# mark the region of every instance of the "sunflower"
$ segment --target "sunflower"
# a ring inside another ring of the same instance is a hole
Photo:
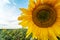
[[[28,27],[27,34],[26,32],[27,36],[25,37],[28,37],[32,32],[32,37],[35,38],[37,38],[39,40],[58,40],[57,36],[58,37],[60,37],[60,0],[29,0],[28,8],[27,9],[23,8],[20,8],[20,9],[22,12],[21,16],[18,17],[18,20],[22,22],[19,22],[19,25],[21,25],[25,28]]]

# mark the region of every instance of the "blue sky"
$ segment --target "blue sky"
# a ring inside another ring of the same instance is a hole
[[[28,0],[0,0],[0,29],[12,29],[21,28],[20,24],[19,26],[18,23],[17,17],[18,19],[18,17],[21,13],[22,12],[18,9],[21,8],[27,8],[28,6]]]

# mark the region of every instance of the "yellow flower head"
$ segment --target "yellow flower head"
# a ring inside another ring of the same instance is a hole
[[[37,38],[39,40],[58,40],[57,37],[57,36],[60,37],[60,0],[29,0],[29,4],[27,9],[23,8],[20,8],[20,9],[22,12],[21,16],[18,17],[18,20],[22,22],[18,23],[24,27],[28,27],[27,33],[27,37],[32,33],[33,34],[33,38]]]

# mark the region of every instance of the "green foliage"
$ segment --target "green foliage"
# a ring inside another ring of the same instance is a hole
[[[30,40],[31,36],[30,35],[27,39],[26,37],[26,33],[27,29],[0,29],[0,40]]]

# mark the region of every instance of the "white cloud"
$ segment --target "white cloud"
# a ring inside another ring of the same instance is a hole
[[[0,7],[2,7],[8,3],[10,3],[9,0],[0,0]]]
[[[22,27],[18,25],[17,18],[18,15],[16,15],[17,13],[17,8],[14,6],[9,6],[6,4],[11,4],[9,0],[0,0],[0,29],[3,28],[9,28],[7,29],[12,28],[20,28]],[[16,5],[15,2],[14,4]],[[14,20],[15,20],[15,21],[14,22]],[[12,21],[12,22],[11,23],[11,21]]]

